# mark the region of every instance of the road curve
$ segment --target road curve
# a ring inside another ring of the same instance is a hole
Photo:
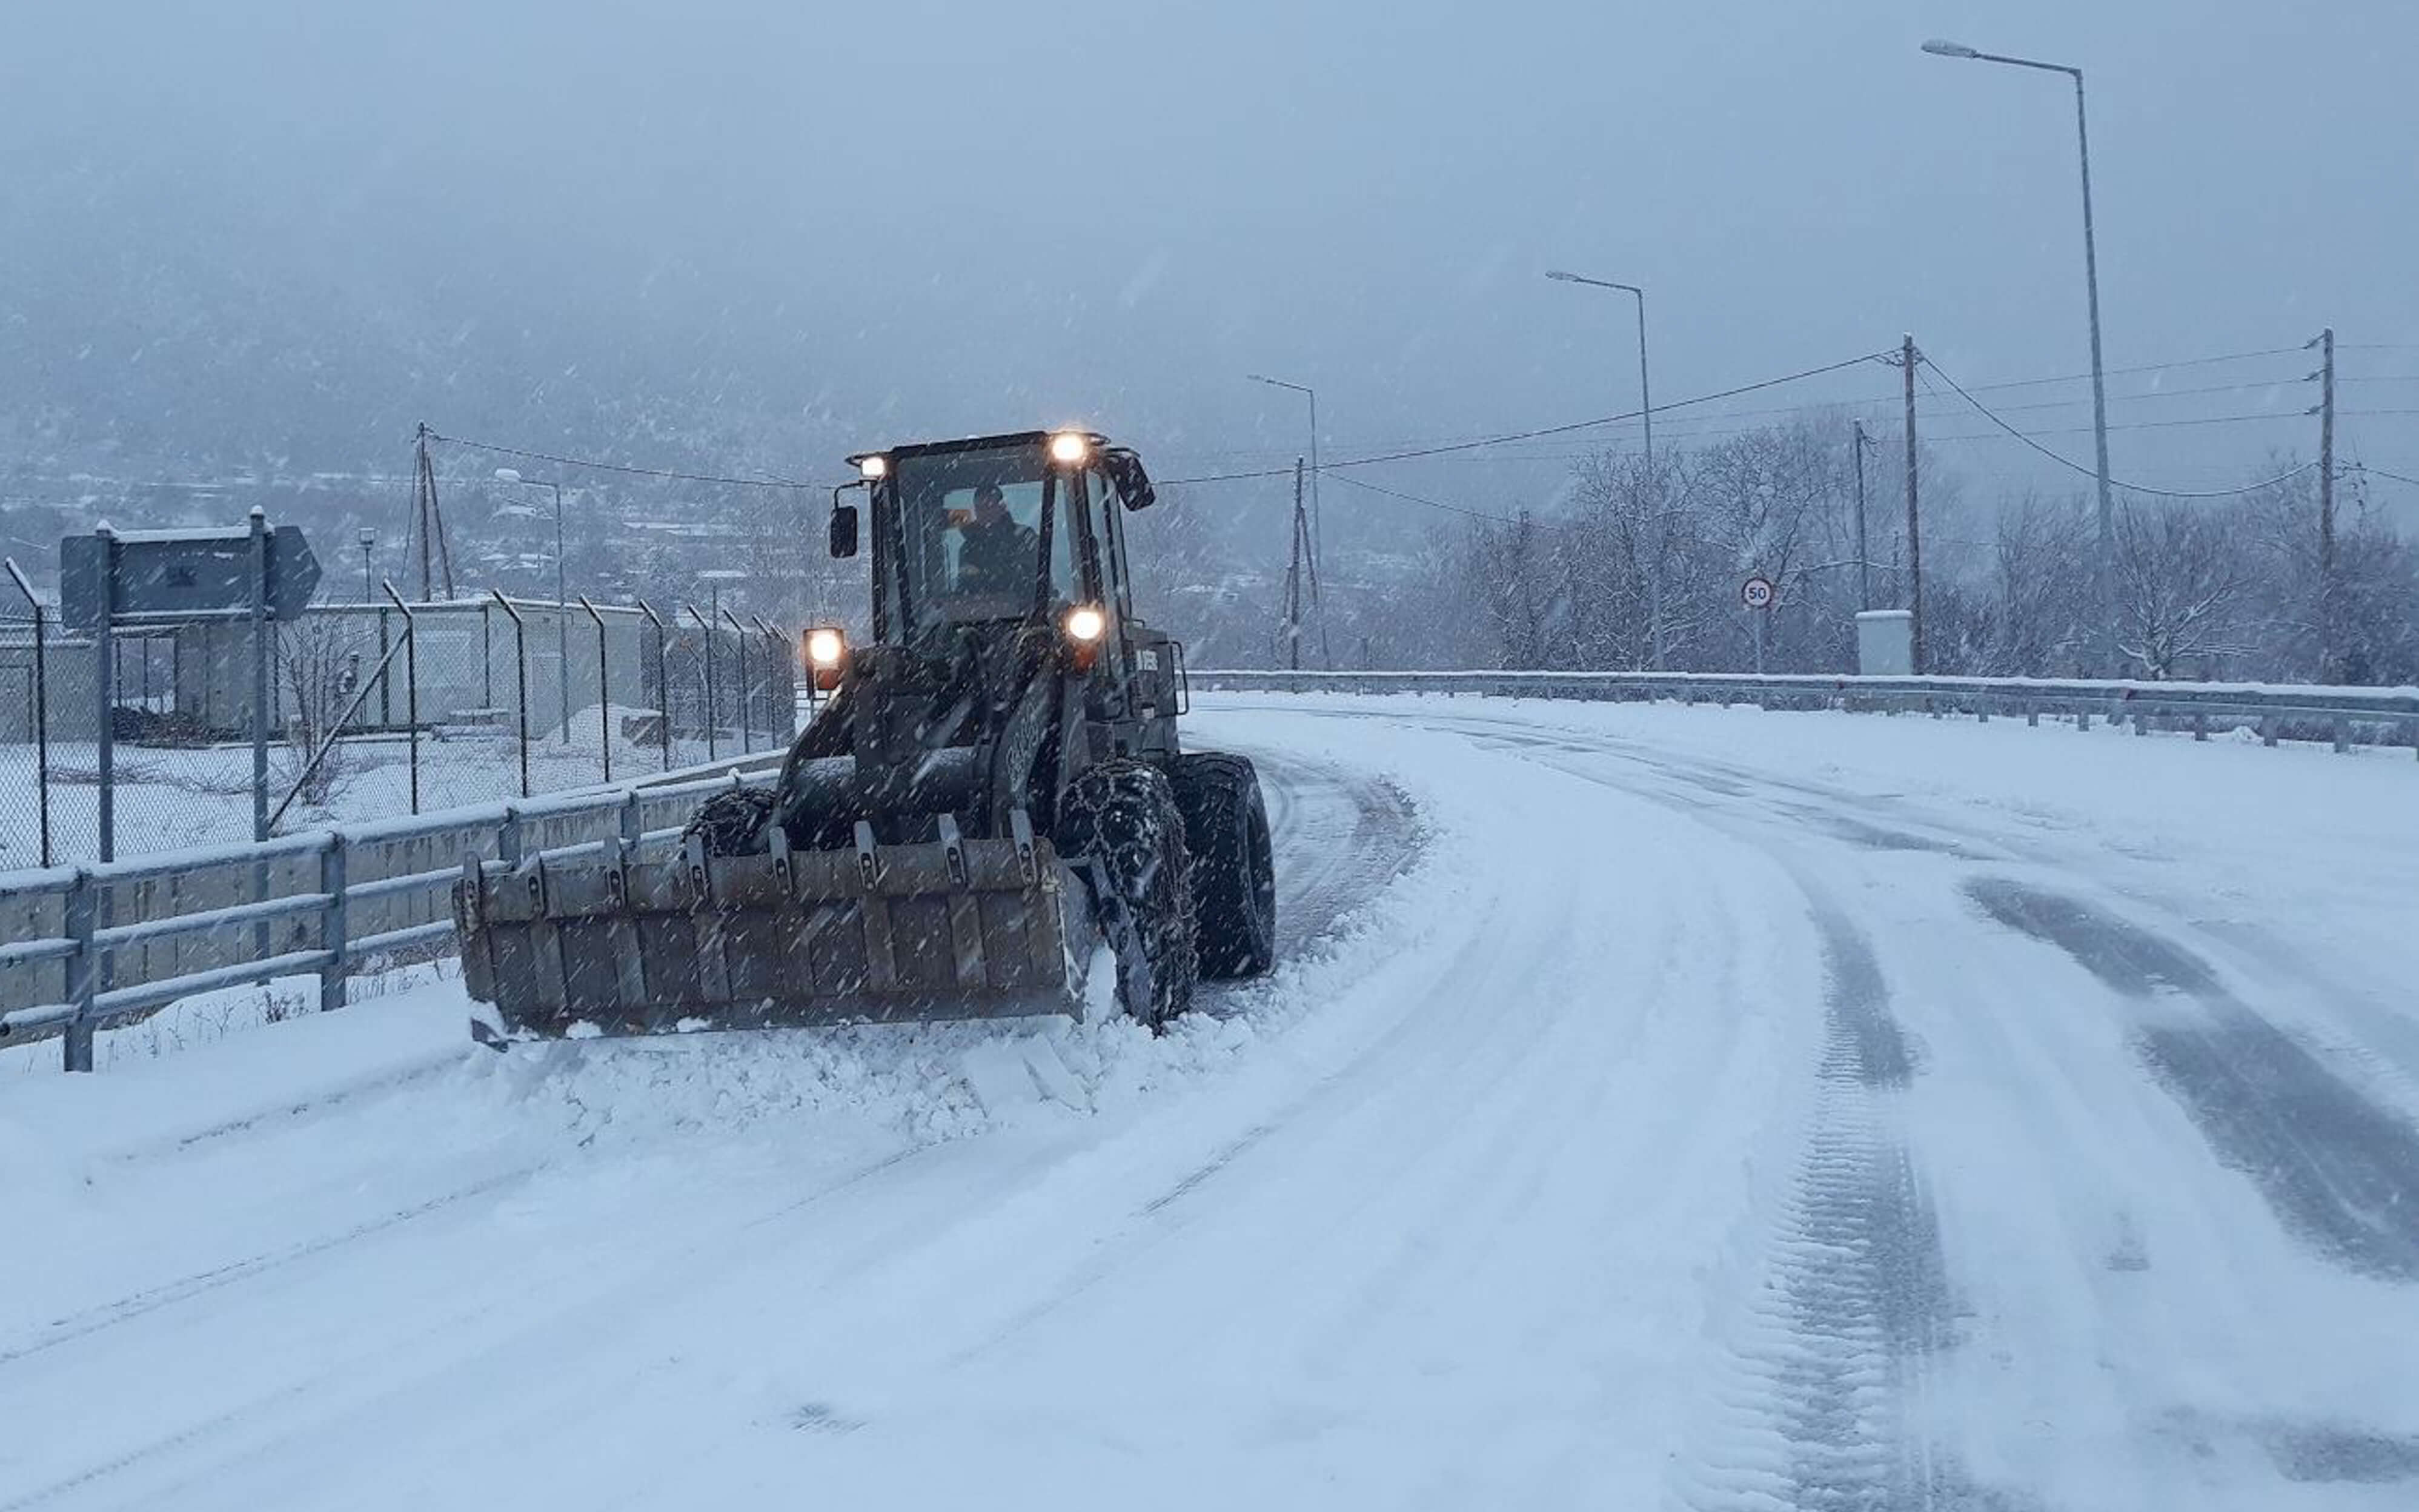
[[[1251,753],[1266,777],[1283,872],[1284,964],[1272,980],[1221,989],[1161,1041],[1122,1025],[708,1040],[469,1058],[313,1111],[93,1164],[75,1192],[24,1191],[70,1222],[0,1289],[0,1508],[832,1504],[1567,1506],[2387,1506],[2419,1493],[2419,1433],[2404,1371],[2418,1164],[2394,1080],[2311,1036],[2184,897],[2128,887],[2089,841],[1969,805],[1877,798],[1820,761],[1724,757],[1652,718],[1611,724],[1532,707],[1280,703],[1205,699],[1195,736]]]

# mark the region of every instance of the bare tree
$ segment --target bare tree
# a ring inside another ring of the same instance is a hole
[[[1985,675],[2072,675],[2081,673],[2090,640],[2085,625],[2090,612],[2089,553],[2097,549],[2081,497],[2053,502],[2028,493],[2002,507],[1993,543],[1991,625],[1980,650],[1978,670]]]
[[[283,781],[301,784],[296,802],[314,808],[325,808],[354,775],[336,734],[364,678],[375,674],[375,655],[365,656],[351,616],[315,613],[285,625],[279,635],[277,673],[285,707]]]
[[[2207,674],[2220,662],[2251,650],[2242,630],[2252,578],[2250,559],[2226,513],[2178,505],[2129,502],[2119,514],[2115,572],[2119,608],[2118,642],[2121,654],[2152,679],[2171,679],[2190,671]]]

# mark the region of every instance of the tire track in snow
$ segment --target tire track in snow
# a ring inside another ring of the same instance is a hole
[[[1909,1421],[1929,1389],[1933,1355],[1954,1344],[1953,1305],[1935,1213],[1912,1154],[1896,1132],[1890,1106],[1918,1072],[1917,1054],[1895,1017],[1872,947],[1841,908],[1809,877],[1792,870],[1826,954],[1825,1040],[1807,1144],[1771,1254],[1767,1288],[1737,1356],[1755,1437],[1778,1434],[1779,1461],[1747,1500],[1811,1508],[1982,1508],[2010,1504],[1996,1493],[1975,1485]],[[1701,800],[1664,785],[1620,780],[1586,762],[1609,757],[1634,764],[1646,774],[1727,797],[1751,796],[1726,778],[1665,764],[1619,742],[1560,730],[1548,736],[1478,718],[1455,718],[1473,739],[1567,774],[1701,815]],[[1739,1466],[1706,1466],[1711,1503],[1735,1505]],[[1882,849],[1825,824],[1832,839]]]
[[[504,1171],[339,1231],[260,1254],[144,1289],[51,1321],[19,1342],[0,1348],[0,1366],[230,1285],[245,1281],[400,1227],[455,1205],[528,1181],[545,1168],[541,1164]]]
[[[1967,883],[1966,893],[1994,921],[2060,949],[2125,999],[2171,1008],[2141,1023],[2133,1038],[2137,1054],[2156,1082],[2182,1105],[2222,1164],[2245,1174],[2283,1227],[2333,1262],[2372,1278],[2419,1283],[2419,1129],[2373,1103],[2325,1067],[2312,1052],[2232,995],[2198,956],[2072,897],[2004,878],[1985,876]]]
[[[1826,958],[1825,1038],[1812,1112],[1792,1196],[1771,1246],[1766,1288],[1737,1360],[1750,1385],[1750,1416],[1762,1416],[1780,1439],[1779,1501],[1792,1507],[1880,1509],[1976,1507],[1996,1504],[1931,1445],[1912,1418],[1928,1395],[1934,1355],[1954,1344],[1953,1304],[1935,1214],[1916,1160],[1896,1129],[1891,1106],[1918,1072],[1918,1057],[1890,1009],[1887,988],[1868,940],[1829,899],[1800,877]],[[1735,1505],[1735,1487],[1706,1499]]]

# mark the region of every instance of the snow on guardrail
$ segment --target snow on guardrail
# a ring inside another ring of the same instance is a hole
[[[2205,740],[2215,723],[2252,728],[2268,746],[2283,740],[2326,740],[2341,752],[2357,744],[2419,747],[2419,687],[2347,687],[2323,686],[1979,677],[1874,677],[1859,675],[1564,671],[1317,671],[1225,669],[1192,671],[1191,684],[1205,690],[1375,693],[1419,692],[1595,701],[1748,702],[1767,708],[1827,708],[1852,711],[2020,716],[2036,724],[2042,716],[2132,722],[2138,734],[2159,727],[2186,729]]]

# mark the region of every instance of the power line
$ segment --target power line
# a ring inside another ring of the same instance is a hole
[[[2199,426],[2209,424],[2252,423],[2283,420],[2301,421],[2309,417],[2303,412],[2259,411],[2241,414],[2131,422],[2106,426],[2109,431]],[[2026,437],[2093,434],[2093,426],[2084,425],[2043,429],[2023,433]],[[1942,440],[1955,440],[1999,439],[1995,433],[1984,432],[1970,436],[1947,436],[1930,438]]]
[[[1640,418],[1650,410],[1635,410],[1595,419],[1324,463],[1321,471],[1406,460],[1500,445],[1503,443],[1567,434]],[[1797,372],[1653,407],[1652,413],[1687,408],[1789,383],[1880,360],[1882,353],[1873,352]],[[1164,480],[1165,486],[1289,476],[1291,468],[1241,471]]]
[[[743,478],[715,475],[599,461],[443,435],[431,431],[427,439],[474,451],[595,471],[659,479],[749,487],[809,491],[822,491],[830,486],[768,478]]]
[[[2006,433],[2053,461],[2083,476],[2097,477],[2096,471],[2069,458],[2034,440],[1996,414],[1956,382],[1928,356],[1920,360],[1976,410]],[[2111,485],[2134,492],[2167,498],[2195,499],[2231,497],[2255,491],[2289,479],[2316,466],[2315,462],[2303,464],[2273,478],[2239,487],[2214,490],[2175,490],[2154,487],[2111,479]]]
[[[2351,471],[2365,474],[2372,474],[2414,486],[2419,486],[2419,478],[2362,463],[2352,464]]]
[[[2103,370],[2103,377],[2130,375],[2207,365],[2297,353],[2302,347],[2286,347],[2222,354]],[[2088,380],[2093,376],[2088,372],[2084,374],[2006,381],[1974,385],[1974,392],[1993,392],[2058,383]],[[1932,361],[1928,356],[1923,360],[1928,363]]]
[[[1482,520],[1502,524],[1518,523],[1511,517],[1484,512],[1430,499],[1373,484],[1348,474],[1337,474],[1337,480],[1349,486],[1406,501]]]

